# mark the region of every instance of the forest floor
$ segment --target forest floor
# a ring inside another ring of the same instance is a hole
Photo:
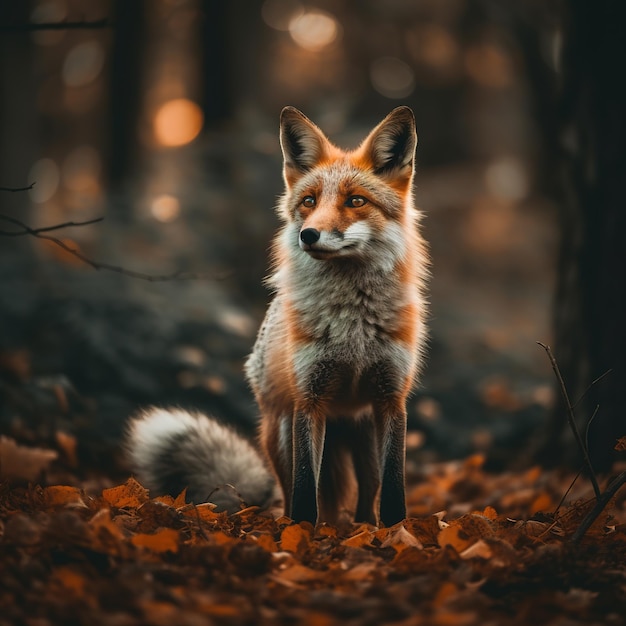
[[[408,450],[408,519],[388,529],[349,523],[340,526],[297,524],[275,511],[245,508],[233,515],[215,512],[210,504],[192,505],[184,497],[153,497],[131,477],[115,485],[111,478],[81,468],[76,458],[76,441],[58,432],[56,450],[20,447],[4,437],[0,445],[5,471],[15,477],[0,484],[0,626],[55,624],[101,626],[239,624],[306,624],[312,626],[380,624],[415,625],[620,625],[626,623],[626,493],[621,489],[578,542],[572,537],[595,502],[589,485],[581,477],[567,494],[574,475],[535,467],[521,472],[487,473],[481,454],[459,461],[418,465]]]
[[[97,626],[248,624],[484,626],[618,626],[626,622],[626,487],[617,492],[579,542],[573,538],[595,502],[590,482],[569,472],[532,466],[531,444],[546,425],[555,401],[549,363],[535,341],[549,341],[549,301],[554,282],[549,263],[551,244],[546,216],[538,209],[477,203],[467,208],[446,193],[468,194],[481,178],[472,168],[422,177],[419,194],[430,211],[426,227],[434,258],[429,362],[421,388],[409,404],[408,519],[390,529],[344,523],[339,528],[291,523],[277,507],[267,512],[245,507],[235,516],[215,512],[209,504],[188,504],[183,496],[156,499],[130,477],[121,457],[120,441],[128,414],[146,404],[175,404],[214,413],[250,435],[257,412],[240,370],[268,299],[260,279],[266,268],[266,247],[275,226],[252,206],[245,220],[235,208],[247,205],[228,194],[197,198],[187,217],[169,226],[111,221],[101,226],[103,245],[89,254],[157,274],[184,269],[226,267],[228,276],[220,281],[148,283],[86,268],[45,248],[33,252],[26,241],[0,248],[0,327],[0,367],[0,489],[0,626],[90,625]],[[564,442],[554,461],[578,455]]]

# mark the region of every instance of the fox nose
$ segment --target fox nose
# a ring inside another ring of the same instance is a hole
[[[304,228],[300,233],[300,239],[304,244],[309,245],[316,243],[320,238],[320,232],[314,228]]]

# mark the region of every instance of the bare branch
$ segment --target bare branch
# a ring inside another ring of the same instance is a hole
[[[54,22],[24,22],[0,25],[0,32],[22,32],[58,30],[78,30],[85,29],[89,30],[98,29],[111,28],[114,24],[106,18],[90,21],[86,20]]]
[[[566,406],[569,425],[575,437],[584,459],[585,465],[589,473],[589,478],[592,484],[596,499],[600,499],[601,494],[595,473],[589,457],[588,450],[581,436],[576,424],[574,410],[568,395],[567,390],[558,365],[550,347],[540,342],[537,342],[546,352],[558,382],[562,396]]]
[[[614,370],[609,369],[589,384],[587,388],[580,397],[573,405],[574,409],[580,404],[587,394],[593,387],[607,376]]]
[[[120,266],[98,262],[86,256],[77,248],[71,246],[61,239],[44,233],[62,228],[76,226],[82,226],[99,222],[104,218],[97,218],[83,222],[68,222],[58,225],[40,228],[32,228],[15,218],[0,214],[0,218],[21,228],[21,231],[0,231],[0,235],[9,236],[16,236],[28,234],[40,239],[49,241],[63,250],[96,270],[106,270],[134,278],[151,282],[162,282],[174,280],[223,280],[232,272],[224,272],[210,275],[206,274],[183,272],[177,272],[165,275],[154,275],[127,269]]]
[[[11,192],[11,193],[28,191],[34,188],[35,182],[34,182],[29,185],[30,186],[17,188],[7,187],[0,187],[0,191],[5,192]],[[1,31],[1,26],[0,29]]]
[[[12,217],[0,214],[0,220],[6,221],[20,227],[23,230],[15,231],[10,231],[0,230],[0,235],[7,236],[21,236],[29,234],[37,236],[40,233],[53,231],[68,227],[85,226],[103,221],[104,217],[94,218],[94,219],[81,222],[75,222],[71,221],[51,226],[38,228],[30,228],[20,221]]]
[[[580,541],[584,535],[604,509],[609,502],[616,493],[626,482],[626,471],[623,471],[614,479],[602,494],[598,497],[595,505],[591,511],[585,516],[577,529],[570,539],[571,542],[576,543]]]

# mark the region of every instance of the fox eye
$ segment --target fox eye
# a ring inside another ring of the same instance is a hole
[[[367,199],[361,196],[351,196],[345,201],[345,206],[352,208],[358,208],[363,206],[367,203]]]
[[[316,202],[315,198],[312,196],[305,196],[302,201],[302,205],[307,208],[312,208],[315,206]]]

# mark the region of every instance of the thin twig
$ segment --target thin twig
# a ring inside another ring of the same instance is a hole
[[[68,226],[80,226],[98,222],[104,218],[98,218],[84,222],[69,222],[56,226],[46,227],[38,229],[32,228],[15,218],[0,214],[0,218],[24,229],[18,233],[8,233],[9,237],[18,234],[29,234],[39,239],[49,241],[71,255],[98,271],[105,270],[142,280],[150,282],[163,282],[175,280],[222,280],[228,277],[231,273],[230,271],[210,275],[206,274],[183,272],[177,272],[165,275],[154,275],[127,269],[123,267],[96,261],[84,255],[80,250],[69,245],[64,241],[53,236],[42,233]],[[0,235],[4,235],[5,231],[0,231]]]
[[[574,404],[572,408],[575,409],[578,405],[585,397],[590,390],[598,383],[602,380],[614,370],[609,369],[606,371],[592,382]]]
[[[40,233],[53,231],[69,227],[84,226],[89,225],[103,221],[104,217],[95,218],[90,220],[79,222],[75,222],[71,221],[46,227],[34,228],[29,227],[20,221],[12,217],[0,214],[0,220],[8,222],[20,227],[23,230],[17,231],[10,231],[0,230],[0,235],[5,236],[10,236],[37,235]]]
[[[114,25],[106,18],[90,21],[86,20],[53,22],[24,22],[0,25],[0,32],[9,32],[63,30],[100,29],[112,27]]]
[[[589,448],[589,434],[591,426],[595,419],[599,411],[600,405],[598,404],[595,409],[591,417],[587,423],[585,430],[585,444],[587,451]]]
[[[602,512],[611,499],[615,494],[626,482],[626,471],[623,471],[615,478],[597,500],[593,508],[583,519],[581,523],[570,539],[571,543],[576,543],[581,540],[584,535],[596,519]]]
[[[586,467],[589,473],[589,478],[592,484],[596,499],[599,499],[601,494],[596,476],[590,460],[587,448],[584,443],[576,424],[574,412],[566,387],[556,360],[549,346],[540,342],[537,342],[546,352],[556,377],[559,384],[560,390],[567,409],[568,422],[583,456]]]
[[[557,515],[566,498],[580,476],[582,472],[582,467],[577,473],[566,491],[563,495],[560,501],[553,514],[555,516]]]
[[[34,182],[29,185],[30,186],[16,188],[10,187],[0,187],[0,191],[5,192],[11,192],[11,193],[28,191],[34,188],[35,182]],[[1,31],[1,26],[0,29]]]

